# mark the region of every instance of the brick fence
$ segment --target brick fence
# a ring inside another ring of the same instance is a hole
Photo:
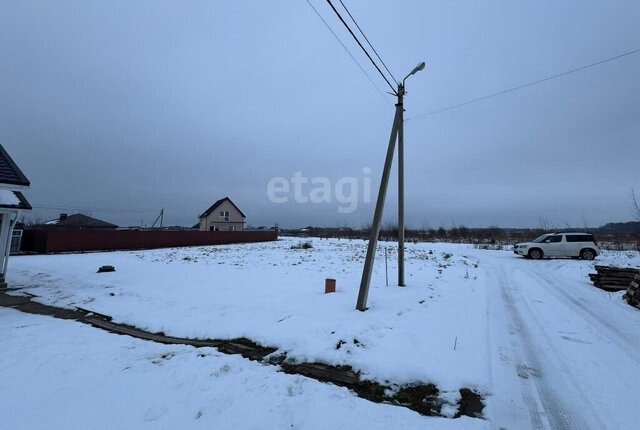
[[[239,231],[235,232],[183,230],[169,231],[164,230],[156,231],[106,230],[24,230],[21,247],[21,252],[45,253],[142,249],[195,246],[272,241],[277,240],[278,236],[277,231]]]

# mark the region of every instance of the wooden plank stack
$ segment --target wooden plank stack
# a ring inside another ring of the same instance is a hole
[[[640,308],[640,274],[636,274],[633,280],[630,284],[623,298],[631,305]]]
[[[640,275],[640,269],[628,268],[621,268],[610,266],[602,266],[596,265],[595,268],[597,272],[589,274],[589,277],[596,287],[609,291],[616,291],[627,290],[636,275]]]

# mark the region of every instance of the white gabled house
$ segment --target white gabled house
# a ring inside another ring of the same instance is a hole
[[[19,215],[23,211],[27,211],[31,210],[31,206],[20,191],[30,188],[30,182],[11,158],[2,145],[0,145],[0,288],[6,287],[5,276],[7,270],[13,230]]]
[[[233,203],[229,197],[225,197],[217,201],[199,216],[199,231],[243,231],[246,217],[238,207]]]

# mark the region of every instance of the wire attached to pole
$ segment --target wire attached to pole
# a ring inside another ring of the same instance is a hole
[[[396,90],[385,75],[384,75],[379,67],[354,33],[332,3],[331,0],[327,0],[327,1],[335,13],[357,43],[380,74],[389,86],[391,89],[394,95],[397,95]]]
[[[386,65],[376,50],[371,43],[346,6],[342,0],[339,0],[341,4],[364,38],[382,64],[385,69],[393,79],[394,83],[398,84],[399,82],[391,72]]]
[[[391,104],[384,92],[381,90],[361,65],[328,24],[318,11],[309,0],[306,0],[309,5],[331,33],[338,42],[343,48],[358,67],[369,81],[383,98],[387,104],[391,105]]]
[[[537,80],[504,90],[471,100],[446,107],[422,114],[411,117],[406,119],[405,122],[410,120],[417,119],[443,112],[467,105],[485,100],[494,97],[535,85],[554,79],[574,73],[592,67],[608,62],[616,60],[626,56],[640,52],[640,48],[635,50],[629,51],[619,55],[602,60],[564,72]]]

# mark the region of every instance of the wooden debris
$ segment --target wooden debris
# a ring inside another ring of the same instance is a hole
[[[630,305],[640,308],[640,274],[635,274],[633,281],[629,285],[625,294],[623,297]]]
[[[596,265],[595,268],[597,272],[589,274],[589,277],[596,287],[609,291],[619,291],[626,290],[634,279],[635,276],[640,274],[640,269],[628,268],[621,268],[610,266],[602,266]]]

